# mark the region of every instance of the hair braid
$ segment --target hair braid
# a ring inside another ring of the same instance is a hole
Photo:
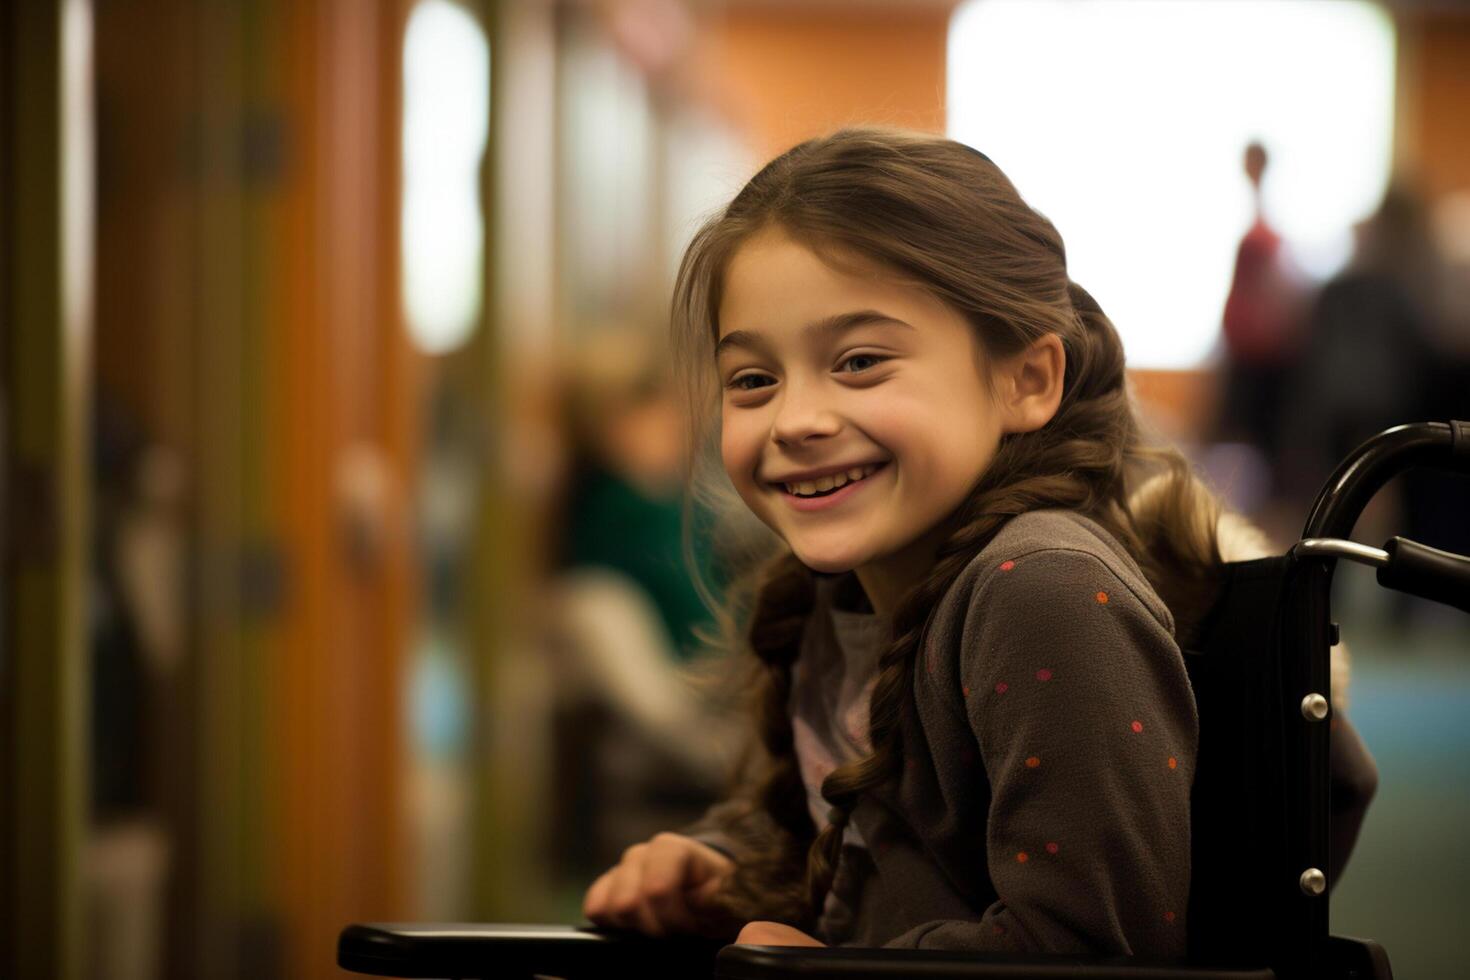
[[[747,747],[733,809],[726,817],[732,826],[753,812],[763,812],[771,818],[770,832],[746,850],[727,889],[717,899],[730,915],[743,920],[762,918],[805,924],[806,895],[795,869],[800,868],[814,831],[794,750],[792,721],[788,709],[794,669],[803,633],[815,602],[815,575],[787,550],[765,564],[755,575],[755,595],[745,642],[753,655],[748,664],[754,676],[749,683],[751,713],[756,721],[756,741]]]
[[[911,697],[913,666],[928,628],[930,613],[968,562],[969,556],[993,536],[1008,518],[997,513],[969,524],[953,534],[929,576],[906,597],[894,614],[892,642],[879,659],[876,680],[870,700],[869,737],[873,752],[866,758],[834,770],[822,783],[822,796],[832,805],[827,826],[817,835],[808,855],[807,887],[812,917],[819,919],[838,864],[845,828],[861,794],[897,775],[901,758],[899,727],[901,706]]]

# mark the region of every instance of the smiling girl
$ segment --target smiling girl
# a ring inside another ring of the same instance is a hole
[[[755,682],[759,739],[739,789],[696,827],[635,846],[588,890],[583,910],[594,922],[652,933],[700,932],[745,942],[1183,955],[1190,876],[1189,800],[1197,747],[1197,714],[1176,638],[1199,617],[1218,564],[1215,504],[1176,452],[1144,448],[1126,389],[1119,335],[1088,293],[1069,279],[1061,237],[987,157],[952,140],[863,128],[804,143],[771,162],[694,238],[680,269],[673,306],[675,342],[724,471],[744,505],[779,537],[778,554],[761,567],[739,624]],[[1147,508],[1129,501],[1148,480]]]

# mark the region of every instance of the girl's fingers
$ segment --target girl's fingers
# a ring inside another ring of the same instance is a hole
[[[728,860],[679,835],[661,834],[649,842],[628,848],[619,864],[592,883],[584,897],[583,912],[593,923],[614,928],[633,929],[655,937],[673,933],[701,933],[710,930],[709,903],[725,883]]]
[[[603,924],[608,912],[608,896],[610,892],[613,875],[617,872],[615,868],[598,877],[589,888],[584,898],[583,913],[588,919],[597,924]]]
[[[647,849],[640,845],[632,849],[618,869],[612,885],[609,901],[610,924],[616,927],[634,930],[653,936],[662,936],[662,930],[647,903],[643,890],[643,877]]]
[[[686,902],[686,886],[691,870],[688,850],[681,847],[661,847],[656,844],[649,849],[643,868],[641,891],[653,916],[666,932],[692,932],[696,924]]]
[[[637,868],[625,861],[614,870],[606,902],[608,924],[620,928],[628,928],[630,919],[636,903],[638,878]]]

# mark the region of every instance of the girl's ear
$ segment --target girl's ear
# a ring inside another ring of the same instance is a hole
[[[1001,364],[997,387],[1003,434],[1036,431],[1053,419],[1062,398],[1065,367],[1065,352],[1059,335],[1052,333],[1040,338]]]

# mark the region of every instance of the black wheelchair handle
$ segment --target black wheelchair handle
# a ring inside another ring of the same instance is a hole
[[[1422,466],[1453,473],[1470,474],[1470,421],[1412,423],[1394,427],[1370,438],[1345,459],[1325,484],[1313,505],[1302,534],[1303,539],[1332,538],[1349,538],[1359,515],[1370,499],[1390,478],[1411,467]]]
[[[1383,546],[1389,560],[1377,568],[1377,579],[1380,585],[1452,606],[1470,613],[1470,557],[1444,551],[1400,537],[1394,537]]]

